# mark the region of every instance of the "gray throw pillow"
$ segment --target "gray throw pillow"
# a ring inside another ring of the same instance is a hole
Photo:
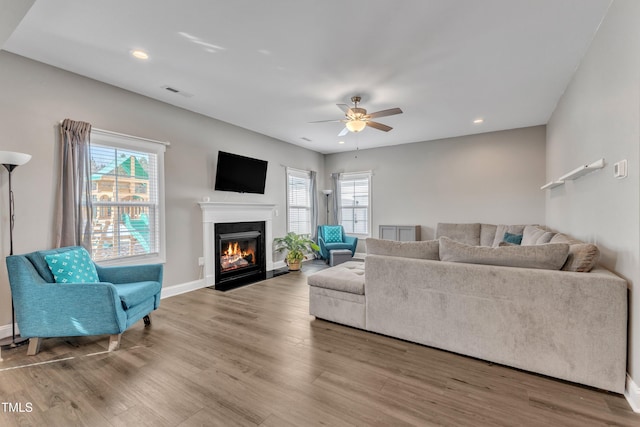
[[[530,246],[515,245],[492,247],[476,247],[459,243],[445,237],[441,237],[439,247],[441,261],[468,263],[503,266],[540,269],[560,270],[567,259],[569,248],[569,244],[549,244]]]
[[[367,238],[365,242],[367,254],[391,256],[409,258],[435,260],[439,260],[439,244],[438,240],[410,242],[403,242],[379,239],[371,238]]]

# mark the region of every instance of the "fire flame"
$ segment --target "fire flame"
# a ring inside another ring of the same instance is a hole
[[[242,250],[238,242],[229,242],[227,249],[221,254],[221,264],[224,270],[239,268],[255,263],[255,254],[254,250],[250,248],[245,250]],[[247,261],[248,258],[251,261]]]

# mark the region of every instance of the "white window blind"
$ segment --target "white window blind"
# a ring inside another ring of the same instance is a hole
[[[365,235],[370,235],[370,231],[371,213],[370,208],[371,172],[362,172],[360,173],[341,173],[338,181],[339,199],[338,197],[340,222],[346,233]]]
[[[164,145],[146,140],[123,135],[91,131],[91,169],[93,216],[92,245],[92,256],[95,261],[103,261],[136,259],[139,263],[141,258],[148,258],[154,262],[164,262],[164,192],[163,185]]]
[[[298,169],[287,168],[287,231],[299,234],[311,234],[311,175],[309,171],[297,170]]]

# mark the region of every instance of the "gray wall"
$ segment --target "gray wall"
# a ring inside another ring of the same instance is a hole
[[[378,238],[378,225],[422,225],[422,240],[432,239],[437,222],[480,222],[510,224],[531,223],[544,223],[544,194],[539,189],[545,178],[545,126],[525,128],[403,145],[327,155],[324,165],[327,173],[372,170],[374,174],[372,181],[372,236]],[[330,188],[327,175],[324,188]],[[358,251],[365,251],[360,244]]]
[[[640,2],[633,0],[616,0],[612,5],[590,48],[552,116],[547,128],[547,179],[551,180],[581,165],[605,158],[606,168],[547,192],[546,199],[546,224],[582,239],[597,243],[602,252],[602,261],[605,266],[626,278],[630,283],[630,317],[628,371],[636,384],[640,384],[640,269],[639,227],[640,211],[639,193],[640,91]],[[629,173],[628,178],[621,180],[613,178],[613,163],[627,158]]]
[[[16,169],[14,175],[16,218],[14,238],[16,254],[52,247],[53,210],[56,187],[55,167],[58,147],[58,122],[65,118],[90,122],[98,128],[154,139],[172,142],[165,155],[167,255],[164,286],[190,282],[199,278],[198,257],[202,256],[202,228],[201,211],[196,202],[207,195],[213,201],[234,201],[272,203],[277,205],[279,216],[274,218],[274,237],[286,232],[284,164],[302,169],[316,170],[323,176],[323,155],[172,106],[0,50],[0,106],[1,150],[26,152],[34,156],[29,163]],[[218,149],[269,160],[266,195],[246,195],[213,191],[213,177]],[[0,173],[0,218],[1,254],[9,254],[7,188],[7,173]],[[0,326],[10,324],[10,295],[4,260],[0,265]]]

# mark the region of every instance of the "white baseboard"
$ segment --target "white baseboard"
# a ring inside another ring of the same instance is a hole
[[[629,404],[634,412],[640,413],[640,386],[637,385],[629,375],[627,372],[626,385],[624,395]]]
[[[0,328],[0,339],[2,339],[7,338],[12,336],[12,328],[11,324],[7,324],[5,325],[1,325]],[[15,327],[16,335],[20,334],[19,333],[19,329],[17,323],[16,323]]]
[[[195,281],[185,283],[162,288],[161,295],[161,299],[167,298],[189,292],[206,287],[205,279],[200,279]]]

